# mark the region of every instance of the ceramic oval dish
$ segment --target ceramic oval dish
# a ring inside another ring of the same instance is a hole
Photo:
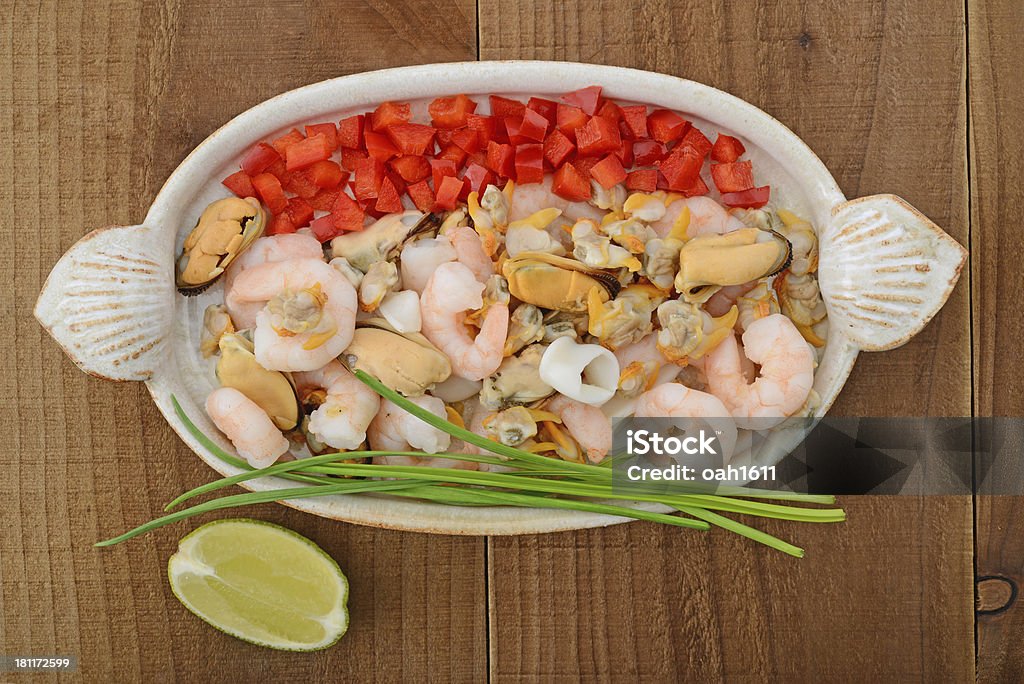
[[[193,421],[225,449],[234,451],[205,414],[204,400],[215,387],[198,349],[203,309],[223,297],[220,283],[198,297],[178,296],[174,282],[176,252],[203,208],[226,193],[219,180],[237,169],[240,157],[255,141],[272,138],[303,122],[340,118],[370,109],[385,100],[412,101],[459,93],[473,95],[550,96],[598,83],[609,97],[681,111],[712,138],[720,131],[742,138],[763,182],[772,184],[772,202],[812,221],[820,241],[819,284],[828,310],[829,334],[813,386],[823,400],[818,414],[824,414],[839,393],[860,351],[881,351],[901,345],[923,328],[947,299],[967,258],[964,248],[906,202],[892,195],[878,195],[847,201],[825,166],[793,132],[756,107],[714,88],[669,76],[623,68],[555,62],[473,62],[396,68],[333,79],[287,92],[240,114],[205,140],[172,173],[140,225],[104,227],[85,236],[56,263],[34,309],[38,320],[83,371],[104,379],[145,382],[156,404],[177,434],[221,475],[233,475],[239,471],[205,452],[176,416],[170,400],[173,394]],[[389,528],[452,534],[519,534],[603,526],[627,519],[583,512],[500,507],[466,508],[382,497],[334,496],[287,502],[290,506],[329,518]],[[245,483],[258,490],[288,486],[285,480],[266,478]]]

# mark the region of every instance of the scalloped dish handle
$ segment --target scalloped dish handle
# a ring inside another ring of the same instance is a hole
[[[120,381],[145,381],[151,377],[167,352],[167,340],[171,326],[175,295],[173,263],[169,257],[161,255],[153,229],[140,225],[101,228],[86,235],[62,256],[48,276],[34,310],[35,317],[83,371],[101,378]]]
[[[947,300],[967,258],[967,251],[954,239],[902,199],[893,195],[874,195],[838,204],[820,240],[819,280],[823,298],[828,306],[831,325],[836,326],[863,351],[881,351],[898,347],[922,330]]]

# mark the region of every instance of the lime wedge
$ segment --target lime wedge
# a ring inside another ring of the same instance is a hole
[[[180,541],[178,550],[168,561],[168,576],[173,592],[186,608],[217,629],[254,644],[276,649],[306,651],[323,649],[338,641],[348,628],[348,582],[335,561],[313,542],[290,530],[269,523],[246,519],[223,519],[201,526]]]

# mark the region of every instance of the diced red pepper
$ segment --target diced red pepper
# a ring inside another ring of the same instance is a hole
[[[387,127],[394,125],[408,122],[411,117],[411,109],[408,103],[385,102],[376,108],[372,114],[371,126],[374,131],[379,131]]]
[[[678,145],[659,165],[659,169],[666,179],[669,189],[679,191],[692,187],[698,177],[704,161],[703,156],[699,156],[690,146]]]
[[[603,117],[594,116],[582,127],[576,131],[576,144],[581,155],[601,155],[618,150],[621,144],[621,137],[616,123]]]
[[[222,184],[237,196],[241,198],[251,197],[255,197],[256,193],[250,175],[241,170],[230,175],[223,179]]]
[[[599,86],[590,86],[568,93],[564,94],[561,98],[563,102],[580,108],[588,115],[592,116],[597,113],[600,104],[602,88]]]
[[[664,109],[658,109],[650,113],[647,117],[647,126],[653,139],[663,143],[667,143],[682,138],[690,124],[681,116],[675,112]]]
[[[486,147],[487,143],[493,140],[500,142],[497,138],[499,126],[499,120],[494,117],[482,115],[471,114],[467,116],[467,127],[476,132],[479,139],[479,144],[481,148]]]
[[[540,142],[544,141],[548,127],[548,120],[541,114],[531,109],[527,108],[524,114],[519,131],[520,136],[531,141]]]
[[[241,168],[251,177],[264,172],[272,164],[281,158],[275,148],[261,141],[248,151],[241,161]]]
[[[375,208],[376,199],[370,197],[370,199],[358,201],[358,204],[364,213],[364,215],[378,220],[387,214],[385,212],[379,211]]]
[[[535,97],[531,97],[527,104],[527,109],[532,110],[540,114],[547,120],[551,127],[556,126],[557,116],[557,111],[558,103],[551,100]]]
[[[364,151],[342,147],[341,162],[342,167],[349,171],[354,171],[360,162],[368,158],[368,156]]]
[[[273,141],[272,144],[275,149],[282,158],[285,157],[287,148],[296,143],[305,139],[305,136],[299,131],[293,128],[290,132]]]
[[[315,210],[331,212],[340,190],[322,190],[307,201]]]
[[[258,196],[274,215],[280,214],[287,209],[287,199],[282,188],[280,180],[275,176],[269,173],[262,173],[252,178],[252,184]]]
[[[698,175],[689,187],[679,188],[678,191],[688,197],[700,196],[708,194],[709,189],[702,177]]]
[[[496,178],[493,172],[479,164],[472,162],[467,167],[464,176],[463,176],[468,185],[467,192],[476,192],[482,194],[487,185],[496,183]]]
[[[316,238],[322,243],[326,242],[337,236],[341,232],[336,229],[334,216],[331,213],[311,221],[310,226],[311,230]]]
[[[384,178],[379,189],[377,200],[374,207],[379,211],[387,213],[395,213],[403,210],[403,205],[397,189],[390,178]]]
[[[522,118],[526,108],[525,104],[519,101],[510,99],[495,95],[491,95],[489,98],[491,110],[491,115],[499,117],[505,117]]]
[[[571,201],[584,201],[589,199],[591,195],[591,187],[589,178],[581,174],[574,165],[567,163],[556,171],[552,180],[552,192],[562,198]]]
[[[487,154],[487,161],[486,166],[500,177],[511,178],[515,171],[515,150],[511,145],[492,142],[488,143]]]
[[[714,162],[728,163],[737,161],[746,151],[741,141],[734,137],[723,134],[719,134],[711,150],[711,157]]]
[[[641,169],[632,171],[628,173],[625,181],[625,186],[627,190],[646,192],[652,192],[657,189],[658,175],[657,169]]]
[[[652,140],[638,140],[633,143],[634,163],[637,166],[651,166],[665,158],[668,153],[667,147],[663,143]]]
[[[438,138],[439,143],[443,148],[449,145],[455,145],[467,153],[472,153],[478,151],[481,147],[479,137],[476,131],[468,128],[465,128],[454,131],[439,131],[439,133],[444,132],[450,133],[448,142],[441,143],[440,136]]]
[[[577,156],[571,163],[581,175],[589,181],[590,177],[590,171],[601,159],[601,157],[591,156],[583,157]]]
[[[451,210],[455,208],[459,197],[465,186],[465,181],[453,176],[444,176],[440,185],[436,193],[435,208],[446,210]]]
[[[529,139],[520,135],[520,130],[522,126],[522,118],[518,117],[507,117],[502,120],[504,126],[508,143],[514,146],[526,143],[533,141]]]
[[[266,168],[265,172],[274,175],[280,181],[283,183],[289,174],[286,168],[286,164],[284,159],[280,157]]]
[[[432,127],[420,124],[405,123],[389,126],[386,130],[388,135],[401,154],[410,155],[421,155],[433,152],[433,142],[435,131]]]
[[[357,200],[376,198],[385,175],[384,170],[384,164],[378,160],[369,157],[356,166],[353,192]]]
[[[427,108],[432,122],[435,127],[445,129],[459,128],[466,125],[468,115],[473,113],[478,104],[464,94],[460,94],[455,96],[435,98]]]
[[[367,152],[369,156],[382,162],[384,162],[395,156],[398,156],[400,152],[399,148],[393,143],[387,135],[375,132],[368,131],[364,133],[364,138]]]
[[[422,212],[429,212],[433,210],[435,203],[435,196],[426,179],[412,184],[407,187],[407,191],[417,209]]]
[[[339,231],[359,231],[364,227],[365,215],[359,204],[345,193],[341,191],[337,198],[332,213],[334,220],[335,228]]]
[[[697,151],[702,158],[708,155],[713,146],[709,139],[696,127],[690,126],[679,143],[679,146],[688,146]]]
[[[610,154],[593,166],[590,170],[590,176],[600,184],[604,188],[608,189],[626,180],[627,174],[619,158],[614,154]]]
[[[572,153],[575,148],[574,144],[559,130],[555,128],[547,137],[544,143],[544,157],[553,168],[559,168]]]
[[[749,161],[727,163],[711,164],[712,179],[719,192],[724,193],[740,192],[754,187],[752,171],[752,163]]]
[[[539,144],[522,144],[516,147],[514,164],[517,184],[521,185],[542,182],[544,178],[543,153],[543,146]]]
[[[730,207],[753,208],[758,208],[762,207],[769,201],[770,195],[770,186],[762,186],[738,192],[726,193],[722,194],[721,199],[723,204]]]
[[[313,164],[306,170],[306,174],[312,181],[316,185],[320,188],[335,188],[346,178],[346,174],[337,163],[328,159],[317,162]]]
[[[444,177],[455,176],[457,172],[457,166],[453,161],[446,159],[431,159],[429,163],[431,167],[433,185],[435,192],[439,190],[441,186]]]
[[[620,108],[623,121],[630,132],[632,138],[648,138],[647,109],[646,105],[635,105]]]
[[[316,162],[328,159],[333,151],[330,142],[324,134],[319,134],[309,137],[288,146],[285,153],[287,171],[293,171],[305,168]]]
[[[596,115],[616,122],[617,123],[621,120],[622,116],[621,108],[617,104],[610,100],[603,101]]]
[[[625,168],[631,168],[634,164],[633,146],[631,140],[623,140],[619,150],[615,154],[619,159]]]
[[[338,148],[338,132],[336,124],[332,122],[324,122],[326,123],[310,124],[305,126],[305,130],[307,138],[320,134],[324,135],[327,139],[332,152]]]
[[[431,173],[430,164],[423,156],[408,155],[393,159],[388,163],[402,179],[408,183],[414,183],[429,177]]]
[[[306,170],[299,170],[297,171],[287,172],[281,180],[283,188],[287,191],[306,199],[310,198],[317,194],[320,190]]]
[[[576,141],[576,131],[587,123],[588,117],[579,107],[563,104],[558,104],[556,117],[557,127],[562,133],[572,141]]]
[[[436,159],[442,159],[452,161],[455,165],[456,169],[461,169],[465,162],[467,156],[465,151],[456,145],[451,144],[435,156]]]
[[[341,120],[338,127],[338,143],[342,148],[357,149],[363,146],[364,115],[354,115]]]
[[[443,129],[435,129],[435,140],[439,148],[442,149],[454,143],[452,141],[455,130]]]
[[[265,230],[265,235],[269,236],[294,233],[296,231],[296,227],[292,222],[291,218],[287,211],[283,211],[273,216],[269,222]]]
[[[396,191],[399,196],[400,196],[406,193],[407,184],[401,176],[391,168],[385,168],[385,178],[390,180]]]
[[[287,212],[293,225],[297,228],[307,226],[313,218],[314,214],[314,208],[304,199],[300,197],[293,197],[288,200],[288,207]]]

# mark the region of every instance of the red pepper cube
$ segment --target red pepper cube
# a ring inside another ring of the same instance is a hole
[[[435,131],[432,127],[420,124],[408,123],[391,125],[385,129],[387,134],[402,155],[421,155],[433,152],[433,142]]]
[[[452,210],[456,207],[459,197],[462,193],[465,186],[465,181],[452,175],[450,176],[444,176],[440,185],[436,193],[435,208],[445,210]]]
[[[385,162],[391,158],[399,155],[400,151],[398,147],[392,143],[387,135],[375,132],[368,131],[364,133],[364,138],[367,152],[369,156],[381,162]]]
[[[503,119],[503,123],[506,133],[507,142],[513,146],[526,143],[533,141],[520,135],[520,131],[522,126],[522,119],[517,117],[507,117]]]
[[[324,134],[317,134],[289,146],[285,154],[287,171],[295,171],[305,168],[319,161],[327,160],[333,151],[327,138]]]
[[[443,129],[455,129],[466,125],[468,116],[475,111],[478,104],[464,94],[454,96],[437,98],[430,103],[428,110],[433,126]]]
[[[527,140],[542,143],[545,139],[548,127],[548,121],[542,114],[530,109],[526,109],[518,132],[521,137]]]
[[[411,109],[408,103],[385,102],[378,106],[372,114],[371,121],[371,128],[375,131],[379,131],[389,126],[405,123],[409,121],[411,117]]]
[[[577,156],[571,163],[583,177],[589,180],[590,178],[590,170],[602,159],[599,157],[590,156],[586,157]]]
[[[471,162],[467,167],[463,177],[468,186],[467,192],[476,192],[481,195],[486,187],[491,184],[495,184],[497,180],[493,172],[486,168],[486,167],[475,162]]]
[[[738,192],[750,189],[754,187],[752,172],[752,163],[748,161],[739,162],[711,164],[711,172],[713,181],[717,189],[722,193]]]
[[[407,186],[407,183],[402,179],[400,175],[392,169],[388,168],[385,168],[385,179],[389,179],[399,196],[405,194]]]
[[[616,151],[620,148],[622,140],[616,123],[603,117],[594,116],[582,127],[576,131],[576,143],[580,155],[601,155]]]
[[[593,166],[590,170],[590,176],[606,189],[613,187],[626,179],[627,174],[619,158],[615,154],[610,154]]]
[[[645,105],[634,105],[620,108],[622,117],[622,121],[628,129],[631,137],[636,139],[648,137],[647,108]]]
[[[690,126],[679,143],[679,146],[688,146],[695,150],[702,158],[708,155],[713,146],[709,139],[696,127]]]
[[[677,146],[659,165],[659,169],[666,179],[669,189],[679,191],[692,187],[699,174],[703,164],[703,156],[699,156],[690,146]]]
[[[283,183],[289,174],[286,168],[286,164],[284,158],[279,158],[265,169],[265,173],[270,173],[276,177]]]
[[[376,210],[389,214],[399,212],[404,209],[399,193],[391,179],[385,177],[381,184],[375,206]]]
[[[425,213],[433,210],[435,203],[435,196],[433,191],[426,180],[410,184],[407,188],[407,192],[418,210]]]
[[[511,145],[492,142],[488,143],[487,154],[487,161],[486,166],[500,177],[511,178],[515,172],[515,150]]]
[[[251,177],[244,171],[241,170],[228,176],[222,180],[222,184],[237,196],[241,198],[256,197],[256,192],[253,186]]]
[[[297,228],[307,226],[313,218],[314,214],[314,209],[309,202],[300,197],[293,197],[288,200],[288,207],[287,212],[293,225]]]
[[[687,197],[702,196],[708,194],[709,189],[702,177],[698,175],[690,186],[684,188],[680,188],[677,190]]]
[[[477,133],[480,147],[483,148],[492,140],[503,142],[500,140],[496,140],[497,133],[499,126],[499,121],[495,117],[472,114],[467,116],[467,127]]]
[[[584,201],[589,199],[591,195],[591,187],[589,178],[581,174],[573,164],[565,164],[555,172],[552,181],[552,192],[558,196],[570,201]]]
[[[365,213],[358,203],[342,191],[337,198],[332,213],[336,230],[341,231],[357,231],[362,230],[365,220]]]
[[[353,192],[357,200],[376,199],[384,177],[384,164],[378,160],[369,157],[356,166]]]
[[[547,120],[551,127],[556,126],[558,103],[551,100],[535,97],[531,97],[527,104],[527,109],[534,111],[540,114]]]
[[[328,214],[314,220],[310,223],[310,228],[315,238],[322,243],[326,242],[340,234],[335,225],[335,220],[333,214]]]
[[[658,109],[650,113],[647,117],[647,126],[653,139],[663,143],[667,143],[682,138],[690,124],[681,116],[675,112],[664,109]]]
[[[566,103],[578,107],[584,111],[587,115],[592,116],[596,114],[600,106],[602,89],[600,86],[590,86],[562,95],[561,100]]]
[[[522,144],[516,147],[514,163],[517,183],[521,185],[542,182],[544,178],[543,153],[543,145],[535,144]]]
[[[260,200],[267,206],[271,213],[275,215],[283,213],[287,208],[287,199],[282,188],[280,180],[275,176],[269,173],[262,173],[252,178],[252,184]]]
[[[557,105],[556,122],[557,128],[568,138],[574,142],[576,139],[576,131],[587,123],[588,117],[579,107],[563,104]]]
[[[729,163],[737,161],[746,151],[741,141],[734,137],[723,134],[719,134],[711,150],[711,157],[714,162]]]
[[[522,118],[527,105],[519,101],[495,95],[490,95],[489,99],[492,116],[505,117]]]
[[[306,175],[311,179],[314,184],[320,188],[335,188],[345,179],[346,174],[337,163],[328,159],[316,162],[309,167],[306,171]]]
[[[250,177],[257,175],[266,171],[268,167],[281,158],[276,149],[266,143],[260,142],[250,149],[242,159],[240,166]]]
[[[292,222],[291,218],[287,211],[283,211],[273,216],[266,227],[264,234],[268,236],[295,233],[296,227]]]
[[[452,144],[447,147],[435,156],[436,159],[448,160],[454,163],[457,170],[462,168],[467,157],[466,152],[456,145]]]
[[[632,141],[627,140],[623,140],[619,150],[614,153],[618,158],[624,167],[628,169],[634,165],[634,158]]]
[[[322,190],[307,201],[317,211],[329,212],[333,210],[333,207],[340,190]]]
[[[346,148],[342,148],[341,157],[341,164],[343,168],[349,171],[354,171],[359,163],[369,157],[364,151]]]
[[[389,164],[394,171],[407,183],[414,183],[429,177],[431,174],[430,164],[425,157],[412,155],[398,157],[391,160]]]
[[[759,208],[764,206],[770,200],[770,186],[763,186],[738,192],[721,194],[722,203],[729,207],[752,208]]]
[[[454,177],[457,172],[457,165],[452,161],[448,159],[433,159],[429,161],[431,168],[433,185],[435,192],[439,190],[441,186],[443,178],[450,176]]]
[[[464,128],[452,132],[450,143],[455,145],[464,151],[469,154],[479,151],[481,148],[480,140],[476,131],[468,128]]]
[[[632,191],[651,192],[655,191],[657,187],[658,177],[658,171],[655,169],[642,169],[632,171],[628,173],[625,181],[625,188]]]
[[[544,143],[544,156],[553,169],[561,166],[569,157],[573,152],[576,146],[559,130],[555,128],[547,137]]]
[[[622,118],[621,108],[617,104],[610,100],[604,100],[600,106],[596,115],[616,122],[617,124]]]
[[[651,140],[638,140],[633,143],[634,164],[637,166],[651,166],[665,158],[668,153],[667,147],[663,143]]]
[[[296,143],[305,139],[305,136],[299,131],[293,128],[290,132],[273,141],[272,144],[275,149],[282,158],[285,157],[287,148]]]
[[[338,127],[338,143],[342,148],[357,149],[363,146],[364,115],[354,115],[341,120]]]
[[[316,185],[306,170],[299,170],[297,171],[287,172],[281,180],[283,188],[287,191],[306,199],[311,198],[319,192],[320,187]]]
[[[452,141],[455,131],[447,129],[435,129],[435,140],[439,149],[443,149],[454,143]]]
[[[324,135],[327,139],[332,152],[338,148],[338,132],[336,124],[332,122],[324,122],[326,123],[310,124],[305,126],[305,130],[307,138],[320,134]]]

